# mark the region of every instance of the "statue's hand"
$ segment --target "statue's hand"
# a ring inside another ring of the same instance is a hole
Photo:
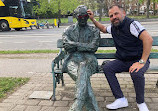
[[[76,48],[77,47],[77,43],[70,41],[68,42],[64,42],[64,44],[63,44],[65,48]]]
[[[69,40],[67,40],[63,43],[69,45],[77,46],[78,42],[74,42]]]
[[[67,42],[66,42],[62,45],[66,48],[73,47]]]

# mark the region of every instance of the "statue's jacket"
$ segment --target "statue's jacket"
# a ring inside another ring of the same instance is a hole
[[[63,44],[66,44],[67,42],[67,45],[64,45],[64,48],[67,53],[65,57],[65,60],[63,65],[63,69],[67,71],[68,70],[67,67],[68,62],[72,61],[76,63],[76,64],[80,64],[82,62],[86,62],[87,65],[90,65],[90,67],[89,67],[92,72],[92,74],[96,72],[98,64],[96,57],[95,58],[94,54],[97,50],[99,45],[100,35],[100,30],[97,28],[93,26],[88,25],[88,24],[84,27],[79,27],[78,23],[77,23],[73,25],[72,25],[65,29],[65,30],[62,36],[63,38]]]

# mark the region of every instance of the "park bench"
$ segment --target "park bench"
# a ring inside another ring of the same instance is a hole
[[[53,101],[57,99],[55,97],[55,93],[57,85],[58,83],[59,85],[61,81],[62,85],[63,86],[64,86],[64,82],[63,73],[67,73],[66,72],[62,72],[62,63],[64,59],[65,53],[63,49],[63,44],[62,39],[59,39],[57,42],[57,48],[59,48],[60,49],[58,55],[52,62],[52,68],[53,84],[53,94],[52,99]],[[115,47],[114,44],[113,39],[111,38],[101,38],[100,40],[99,47]],[[96,53],[95,55],[97,59],[106,59],[104,60],[111,59],[115,59],[115,53]],[[154,68],[150,67],[146,73],[151,74],[151,73],[153,74],[157,74],[158,72],[158,67]],[[158,52],[151,52],[149,58],[152,59],[158,59]],[[152,46],[158,46],[158,36],[153,36],[153,42]],[[99,69],[101,69],[100,67],[96,73],[103,73],[103,71]],[[157,87],[158,85],[158,80],[157,82]]]

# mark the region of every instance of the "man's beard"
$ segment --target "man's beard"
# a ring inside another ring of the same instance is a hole
[[[117,18],[115,18],[112,22],[112,24],[116,27],[120,25],[122,21]],[[120,21],[116,23],[113,22],[116,20]]]

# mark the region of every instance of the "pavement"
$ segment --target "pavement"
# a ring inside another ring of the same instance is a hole
[[[29,82],[20,87],[1,102],[0,103],[0,111],[67,111],[74,101],[74,89],[75,84],[73,80],[66,74],[64,74],[65,86],[63,87],[59,83],[56,90],[56,101],[51,101],[50,99],[38,98],[34,99],[32,98],[28,98],[36,91],[44,91],[49,93],[53,91],[53,83],[51,71],[51,60],[57,56],[57,54],[5,54],[1,54],[0,57],[0,69],[4,69],[0,71],[0,77],[28,77],[30,78]],[[110,110],[106,109],[106,104],[108,104],[114,101],[114,98],[112,94],[104,74],[94,74],[91,78],[91,84],[97,100],[98,102],[99,107],[101,111],[108,111]],[[146,83],[145,88],[145,100],[150,110],[151,111],[158,111],[158,88],[156,88],[156,82],[158,78],[158,74],[145,74]],[[120,73],[122,74],[117,74],[118,79],[124,94],[127,99],[128,99],[129,103],[129,107],[121,109],[116,110],[119,111],[138,111],[138,108],[136,106],[135,93],[132,81],[129,74],[127,73]]]

